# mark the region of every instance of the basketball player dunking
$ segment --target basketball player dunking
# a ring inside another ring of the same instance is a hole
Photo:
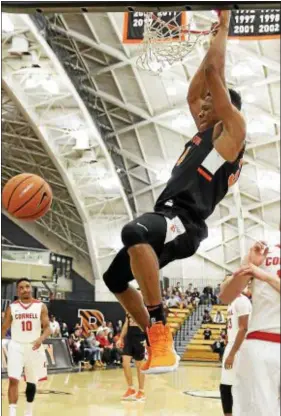
[[[45,304],[32,298],[32,289],[30,281],[24,277],[17,282],[18,300],[14,302],[7,308],[2,328],[2,339],[5,338],[7,330],[11,327],[11,340],[8,347],[8,368],[9,386],[8,390],[9,408],[9,416],[16,416],[19,383],[24,368],[25,378],[27,383],[25,392],[27,404],[25,416],[32,416],[32,406],[36,392],[36,384],[41,380],[46,379],[47,374],[46,357],[42,342],[48,338],[51,333],[47,308]]]
[[[123,395],[122,400],[132,400],[141,401],[145,400],[144,387],[145,375],[140,372],[141,365],[145,357],[145,349],[144,345],[145,341],[145,337],[144,333],[134,321],[131,316],[127,312],[126,316],[126,320],[123,326],[120,338],[117,343],[117,347],[123,348],[123,356],[122,356],[124,372],[128,387],[126,393]],[[132,371],[130,365],[132,357],[135,361],[137,370],[138,382],[138,391],[136,391],[133,385]]]
[[[245,261],[245,265],[235,272],[232,277],[222,284],[220,298],[225,302],[232,301],[244,288],[252,278],[251,290],[252,294],[252,311],[249,323],[249,329],[237,360],[236,381],[232,388],[233,400],[233,416],[280,416],[280,286],[280,245],[273,247],[268,247],[262,242],[258,242],[251,249]]]
[[[230,13],[223,10],[216,32],[207,54],[190,84],[187,100],[193,117],[198,128],[198,132],[186,146],[173,169],[171,177],[156,203],[153,213],[146,213],[125,226],[122,231],[122,239],[124,247],[117,255],[104,275],[104,280],[109,289],[113,292],[124,307],[146,333],[148,349],[148,361],[142,365],[142,373],[161,373],[177,370],[179,359],[174,349],[172,333],[166,322],[162,304],[159,279],[159,270],[174,260],[190,257],[195,253],[203,239],[207,237],[207,227],[205,221],[212,213],[219,202],[224,198],[229,188],[238,178],[241,170],[245,136],[245,122],[240,112],[241,104],[240,96],[234,90],[227,90],[224,77],[227,38],[228,34]],[[136,278],[142,293],[145,304],[137,291],[127,283]]]
[[[227,336],[228,342],[224,352],[222,363],[222,368],[220,389],[222,405],[225,416],[232,416],[233,402],[232,387],[235,383],[236,377],[237,360],[240,348],[245,338],[248,328],[248,324],[249,318],[252,308],[251,302],[245,293],[241,294],[228,305],[227,316]],[[223,282],[226,282],[233,275],[227,275]]]

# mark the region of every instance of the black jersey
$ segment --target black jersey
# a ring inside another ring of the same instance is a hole
[[[228,162],[219,155],[215,148],[212,140],[214,127],[212,127],[203,132],[196,134],[191,141],[186,144],[184,151],[178,160],[172,171],[171,177],[156,203],[155,208],[155,212],[160,212],[164,213],[171,212],[175,213],[182,219],[186,218],[201,221],[207,219],[213,212],[216,206],[224,197],[228,191],[229,187],[235,183],[239,177],[242,165],[242,159],[244,152],[244,148],[233,163]]]
[[[144,334],[143,332],[136,323],[131,316],[127,313],[126,312],[126,316],[128,320],[128,334],[138,335],[142,335]]]

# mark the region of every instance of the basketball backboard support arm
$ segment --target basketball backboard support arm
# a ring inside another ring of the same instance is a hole
[[[218,2],[207,2],[205,3],[197,1],[191,2],[187,4],[181,1],[173,1],[168,6],[166,1],[161,1],[153,2],[147,1],[139,2],[135,1],[131,2],[123,1],[114,2],[92,1],[88,1],[82,2],[78,1],[70,2],[30,1],[2,1],[2,12],[11,13],[18,13],[33,14],[37,12],[46,14],[57,13],[90,13],[113,12],[124,12],[145,11],[149,12],[168,11],[198,11],[216,9],[240,10],[249,9],[263,9],[280,8],[280,2],[269,2],[265,1],[252,3],[248,1],[244,2],[239,1],[239,3],[231,2],[222,2],[222,5]]]

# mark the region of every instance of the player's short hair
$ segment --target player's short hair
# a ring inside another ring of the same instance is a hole
[[[230,95],[231,103],[240,111],[242,107],[242,100],[240,94],[234,90],[230,88],[228,90]]]
[[[30,284],[31,284],[31,280],[27,278],[21,278],[17,281],[16,286],[17,288],[18,286],[21,282],[25,282],[24,281],[29,283]]]

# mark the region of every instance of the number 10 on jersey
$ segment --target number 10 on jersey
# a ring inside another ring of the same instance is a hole
[[[28,331],[32,331],[32,321],[23,321],[21,322],[22,326],[22,330],[23,332]]]

